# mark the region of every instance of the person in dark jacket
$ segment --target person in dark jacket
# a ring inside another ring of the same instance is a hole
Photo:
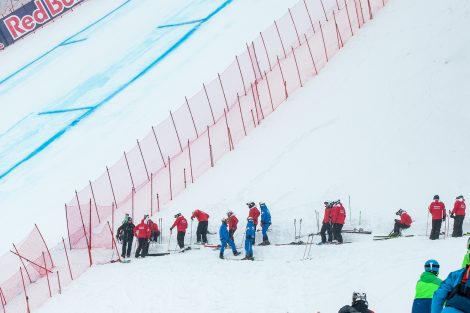
[[[197,237],[197,241],[196,244],[207,244],[208,242],[207,238],[208,228],[208,224],[209,214],[206,213],[200,210],[194,210],[192,214],[191,219],[192,221],[195,217],[198,221],[198,224],[196,233]]]
[[[354,292],[352,298],[352,305],[347,305],[341,308],[338,313],[374,313],[372,310],[368,309],[368,304],[365,293],[362,293]]]
[[[253,253],[253,249],[252,249],[254,241],[255,235],[255,228],[254,224],[253,219],[252,217],[248,217],[247,220],[247,224],[245,234],[245,252],[246,254],[243,260],[254,260]]]
[[[260,205],[261,213],[261,222],[263,241],[258,245],[262,246],[266,245],[270,245],[269,239],[267,233],[268,230],[271,225],[271,215],[269,210],[263,201],[258,204]]]
[[[431,308],[432,313],[470,313],[470,282],[469,278],[470,270],[470,266],[467,265],[466,268],[451,272],[445,280],[441,284],[438,290],[434,293]]]
[[[325,201],[324,203],[325,207],[324,216],[322,223],[322,227],[320,231],[321,238],[321,242],[322,244],[326,244],[327,242],[327,238],[326,233],[328,236],[328,242],[332,243],[332,237],[331,220],[331,216],[332,204],[329,202]]]
[[[416,285],[416,290],[415,297],[412,308],[412,313],[427,313],[431,312],[432,299],[435,292],[439,287],[442,281],[438,278],[439,270],[439,263],[435,260],[429,260],[425,262],[424,268],[425,270],[421,275],[419,280]]]
[[[440,231],[442,222],[446,220],[446,212],[444,203],[440,201],[440,199],[439,195],[435,195],[432,202],[429,206],[428,212],[432,215],[432,227],[430,237],[431,240],[434,240],[439,239]]]
[[[228,222],[226,218],[222,218],[222,223],[219,230],[219,234],[221,243],[219,258],[224,260],[224,251],[227,244],[228,243],[232,249],[234,256],[236,256],[240,254],[237,250],[234,241],[230,238],[229,233],[227,226],[227,222]]]
[[[150,227],[149,229],[148,222],[148,215],[147,215],[142,219],[141,223],[134,227],[134,234],[138,239],[138,246],[135,253],[135,257],[137,258],[141,256],[143,258],[147,256],[149,246],[149,242],[151,234]]]
[[[127,217],[120,227],[117,230],[117,232],[116,237],[118,241],[122,241],[122,250],[121,257],[125,258],[126,257],[130,257],[133,242],[135,225],[134,225],[131,217]]]
[[[177,227],[177,238],[178,246],[180,247],[180,251],[184,251],[184,240],[188,224],[186,218],[180,213],[178,213],[174,216],[175,220],[173,224],[170,229],[170,232],[172,232],[173,228]]]

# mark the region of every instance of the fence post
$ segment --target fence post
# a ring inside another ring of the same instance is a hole
[[[259,74],[260,74],[260,78],[263,79],[262,72],[260,67],[259,62],[257,55],[256,50],[254,43],[254,41],[252,41],[253,52],[254,58],[255,59]]]
[[[132,220],[134,220],[134,202],[135,188],[132,188],[131,191],[131,210]],[[114,227],[113,228],[114,230]]]
[[[23,272],[22,273],[22,269],[20,266],[20,270],[22,281],[25,297],[25,299],[27,307],[27,313],[30,313],[29,299],[27,295],[24,279]]]
[[[127,157],[127,155],[125,151],[124,150],[124,155],[127,166],[129,173],[131,181],[133,187],[135,188],[135,187],[132,175],[129,164]]]
[[[58,286],[59,290],[59,294],[61,294],[61,288],[60,277],[58,269],[56,272],[57,272]]]
[[[227,134],[229,146],[229,151],[232,151],[232,147],[230,135],[230,129],[228,123],[227,114],[225,108],[224,111],[224,115],[226,123]]]
[[[340,31],[339,32],[339,28],[336,20],[336,16],[333,10],[333,14],[335,25],[336,30],[338,45],[338,49],[340,49],[344,46]]]
[[[291,12],[290,7],[288,10],[293,24],[299,43],[299,46],[301,46],[301,43],[299,34],[297,30],[297,28],[295,22],[293,18],[293,16]]]
[[[114,204],[115,206],[114,201],[111,206],[111,219],[112,225],[111,223],[112,229],[113,231],[114,229],[114,218],[115,220],[114,211],[115,211],[114,206]],[[111,249],[114,247],[114,236],[112,236]]]
[[[62,238],[64,249],[67,261],[68,266],[71,279],[72,280],[73,280],[73,276],[72,273],[69,259],[65,244],[65,242],[64,238]]]
[[[114,237],[114,233],[110,226],[109,221],[107,223],[109,230],[111,234],[113,244],[116,251],[119,262],[121,260],[119,251],[118,251],[116,242],[115,241]]]
[[[98,222],[101,223],[101,222],[97,206],[94,192],[91,181],[89,181],[90,188],[92,193],[93,201],[94,201],[95,209],[98,219]]]
[[[108,167],[106,167],[107,172],[109,181],[110,183],[111,188],[114,200],[115,205],[116,203],[116,209],[117,207],[117,202],[114,191],[113,185],[111,180],[110,173]]]
[[[306,35],[307,34],[304,34],[307,46],[312,60],[313,66],[315,71],[315,75],[318,75],[318,73],[314,59],[309,43],[308,39]]]
[[[255,117],[254,116],[253,109],[250,109],[253,122],[254,126],[254,128],[258,127],[256,125]]]
[[[157,211],[160,212],[160,204],[159,195],[157,192]]]
[[[46,271],[46,276],[48,284],[48,286],[50,297],[52,297],[51,289],[50,285],[49,274],[48,276],[48,272],[46,269],[45,273]],[[42,253],[44,264],[44,265],[47,269],[46,259],[45,258],[45,254],[43,251]]]
[[[190,167],[191,179],[191,183],[194,183],[193,172],[192,163],[191,150],[190,145],[190,141],[188,138],[188,147],[189,159]]]
[[[236,56],[236,59],[238,66],[241,77],[243,87],[245,95],[245,97],[247,93],[246,92],[246,88],[244,79],[242,73],[239,61],[238,56]]]
[[[256,114],[256,119],[257,117],[258,126],[260,123],[260,118],[259,120],[257,105],[254,92],[253,83],[251,83],[251,89],[253,98],[253,102]]]
[[[266,71],[264,71],[264,73],[265,77],[268,90],[268,93],[270,98],[270,102],[272,107],[272,111],[274,112],[274,108],[273,101],[271,93],[271,91],[268,78]]]
[[[356,0],[359,2],[359,6],[362,18],[362,22],[364,25],[365,21],[363,10],[362,5],[362,4],[361,0]]]
[[[246,128],[245,125],[242,112],[241,107],[239,94],[237,92],[237,98],[240,114],[243,127],[245,136],[247,136]]]
[[[177,130],[173,115],[172,114],[171,109],[170,111],[170,115],[175,131],[181,151],[182,153],[183,151],[183,150],[180,139],[179,134]]]
[[[284,46],[279,30],[278,26],[276,21],[274,21],[275,26],[278,34],[279,40],[280,38],[281,45],[283,49],[285,59],[287,57],[285,48],[284,47]]]
[[[215,124],[215,119],[212,107],[210,101],[207,91],[205,84],[203,82],[203,88],[205,92],[208,103],[210,109],[211,115],[213,119],[213,124]]]
[[[140,144],[139,140],[137,138],[137,143],[142,159],[146,172],[149,182],[150,180],[150,178],[147,167]]]
[[[218,73],[218,77],[221,89],[223,93],[226,106],[227,110],[229,110],[228,103],[225,92],[222,82],[221,78],[220,73]]]
[[[296,66],[298,74],[300,85],[302,88],[303,86],[303,85],[300,73],[298,64],[294,49],[293,49],[292,45],[291,47],[292,53],[294,57],[294,59]]]
[[[42,234],[37,225],[38,224],[34,224],[45,246],[48,253],[49,257],[51,261],[51,266],[54,267],[54,263],[47,245]]]
[[[210,130],[208,125],[207,127],[208,140],[209,146],[209,151],[210,157],[211,167],[214,167],[213,157],[211,141],[210,134]]]
[[[184,179],[184,188],[186,189],[187,188],[186,173],[186,168],[184,168],[183,173],[184,178],[183,176]]]
[[[312,19],[307,5],[306,0],[303,0],[305,8],[309,18],[313,32],[315,33],[315,31],[314,24]]]
[[[253,60],[248,44],[247,42],[246,44],[247,52],[249,56],[252,67],[253,72],[254,76],[254,80],[257,81],[257,76]]]
[[[262,40],[263,45],[265,50],[266,55],[270,69],[270,71],[272,71],[272,67],[269,57],[268,53],[262,32],[260,32],[260,36]]]
[[[191,117],[194,128],[196,135],[196,137],[199,137],[197,129],[195,123],[193,115],[189,105],[189,102],[186,96],[185,98],[186,104]]]
[[[153,173],[151,173],[150,186],[150,215],[153,216]]]
[[[171,165],[170,158],[168,155],[168,162],[169,178],[169,182],[170,196],[170,200],[174,199],[172,197],[172,187],[171,170]]]
[[[327,14],[326,13],[323,2],[321,1],[323,0],[320,0],[321,5],[323,10],[326,21],[328,22]]]
[[[155,139],[160,153],[164,166],[166,167],[165,159],[164,158],[159,144],[155,131],[153,126],[152,125],[152,129],[154,136]]]
[[[88,237],[86,233],[86,230],[84,222],[83,217],[81,210],[81,207],[79,202],[78,195],[77,191],[75,191],[77,199],[78,206],[81,219],[83,229],[86,242],[89,256],[90,266],[91,268],[92,264],[92,259],[90,241],[89,243]]]
[[[322,27],[320,22],[319,21],[319,25],[321,33],[324,49],[325,54],[326,58],[327,63],[329,61],[328,56],[327,50],[326,46],[323,32]]]
[[[344,0],[345,7],[347,15],[350,28],[351,34],[351,36],[354,36],[354,31],[353,33],[352,25],[349,12],[348,10],[348,6],[346,0]]]
[[[6,313],[5,306],[7,304],[2,290],[0,286],[0,300],[2,304],[3,312]]]
[[[374,19],[373,18],[373,15],[371,7],[370,0],[366,0],[368,1],[368,5],[370,20]]]
[[[258,102],[262,119],[265,119],[264,113],[263,111],[261,102],[259,93],[258,88],[258,84],[256,81],[254,85],[256,91],[257,99],[258,97]]]
[[[89,215],[89,230],[90,244],[90,248],[92,245],[92,202],[90,198],[89,204],[90,202]]]
[[[15,250],[18,257],[19,257],[20,261],[22,264],[25,270],[27,275],[30,282],[31,284],[32,282],[32,281],[28,271],[27,270],[23,260],[19,252],[14,243],[13,242],[13,246]]]
[[[68,235],[69,247],[71,251],[72,249],[71,244],[70,233],[69,229],[68,216],[67,204],[65,204],[66,221],[67,231]]]
[[[281,73],[281,75],[283,82],[285,94],[285,99],[287,99],[288,98],[287,83],[284,77],[281,64],[280,61],[279,56],[277,56],[278,65]]]

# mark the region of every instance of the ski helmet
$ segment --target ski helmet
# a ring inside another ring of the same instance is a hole
[[[435,200],[439,200],[440,199],[439,195],[434,195],[433,199]]]
[[[180,213],[178,213],[174,215],[174,218],[177,218],[183,214]]]
[[[430,272],[436,274],[440,273],[439,272],[439,264],[436,260],[432,259],[427,261],[426,260],[424,267],[426,272]]]
[[[460,195],[456,197],[457,201],[459,199],[465,200],[464,199],[463,195]]]
[[[396,215],[401,215],[404,211],[401,209],[399,209],[396,213]]]
[[[221,222],[225,224],[227,223],[227,218],[221,218]]]
[[[233,214],[233,213],[230,209],[229,212],[228,210],[226,214],[229,216],[232,216]]]
[[[247,205],[250,209],[251,208],[255,207],[255,203],[253,202],[248,202]]]
[[[366,293],[357,292],[353,292],[352,299],[352,305],[355,305],[361,302],[367,307],[368,305],[366,297]]]

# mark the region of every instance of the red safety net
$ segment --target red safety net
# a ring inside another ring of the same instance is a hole
[[[98,179],[91,181],[65,205],[69,241],[62,243],[53,250],[54,260],[58,264],[52,264],[52,258],[47,255],[44,264],[41,245],[37,245],[38,239],[28,237],[17,250],[44,268],[31,264],[17,265],[11,272],[11,277],[1,285],[0,300],[3,294],[8,306],[13,298],[24,306],[26,302],[18,297],[23,291],[19,269],[20,265],[32,275],[31,281],[26,277],[25,284],[30,291],[48,273],[50,279],[58,281],[58,270],[62,284],[67,284],[93,264],[115,261],[119,256],[113,234],[121,222],[115,219],[128,213],[138,222],[146,214],[155,215],[162,206],[170,201],[212,167],[227,153],[235,149],[238,143],[252,131],[296,90],[317,74],[351,37],[385,5],[385,0],[302,0],[254,40],[246,44],[245,52],[237,57],[227,69],[210,82],[203,85],[201,90],[191,98],[187,98],[183,105],[160,124],[151,128],[148,134],[141,140],[115,164],[107,169]],[[35,287],[38,291],[34,293],[35,303],[45,301],[49,295],[45,288]],[[53,285],[52,289],[57,291],[57,284]],[[34,297],[29,294],[30,302]]]

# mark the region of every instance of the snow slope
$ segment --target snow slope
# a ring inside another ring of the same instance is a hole
[[[345,227],[358,227],[361,213],[361,227],[371,228],[375,233],[388,233],[393,225],[394,213],[398,207],[407,210],[416,222],[408,232],[417,236],[375,243],[367,236],[350,235],[345,237],[354,243],[341,246],[313,246],[311,260],[301,261],[304,247],[256,247],[255,257],[263,262],[235,262],[217,260],[217,251],[197,250],[181,255],[134,261],[130,264],[95,267],[67,289],[61,297],[54,297],[39,312],[123,312],[144,310],[154,312],[334,312],[349,301],[353,290],[367,292],[371,307],[377,312],[404,312],[410,310],[416,281],[426,259],[435,258],[441,263],[441,277],[458,268],[465,251],[466,238],[429,241],[425,236],[428,204],[436,192],[450,208],[456,195],[465,194],[470,186],[468,171],[469,150],[466,139],[470,109],[466,101],[469,97],[470,44],[462,39],[462,31],[470,27],[470,3],[462,0],[444,2],[435,0],[392,0],[328,65],[321,74],[296,93],[230,154],[158,215],[164,219],[164,244],[160,249],[167,249],[168,227],[175,212],[182,211],[187,217],[194,208],[201,208],[211,214],[211,229],[215,230],[227,209],[232,209],[242,220],[247,214],[246,201],[265,201],[271,209],[274,226],[271,242],[290,242],[293,237],[293,219],[303,219],[303,232],[317,231],[314,210],[321,210],[324,199],[351,199],[352,224]],[[468,221],[463,226],[468,231]]]

